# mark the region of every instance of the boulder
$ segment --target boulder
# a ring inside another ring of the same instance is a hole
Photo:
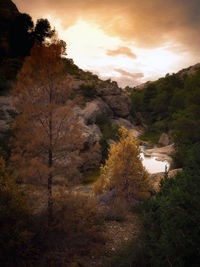
[[[170,138],[169,137],[166,133],[162,133],[162,134],[159,139],[158,144],[163,145],[161,146],[166,146],[170,145],[171,141],[170,143]]]
[[[99,142],[99,141],[102,137],[102,134],[99,128],[96,124],[87,125],[86,126],[82,120],[83,132],[82,134],[85,138],[85,142],[89,144],[93,144]]]
[[[97,94],[100,96],[120,95],[122,94],[122,90],[114,83],[112,81],[112,83],[104,81],[102,81],[98,83],[97,88]]]
[[[128,128],[129,134],[133,134],[134,136],[134,137],[138,138],[141,134],[142,132],[132,123],[130,121],[123,118],[118,118],[120,119],[112,119],[112,123],[119,126],[120,127],[124,126],[127,130]]]
[[[105,101],[112,110],[113,111],[115,116],[125,118],[129,116],[130,110],[130,99],[127,95],[123,94],[119,95],[111,95],[103,96],[103,100],[105,100]]]
[[[83,120],[85,124],[90,124],[95,123],[97,115],[102,114],[102,113],[110,117],[114,116],[112,111],[109,107],[107,103],[102,100],[102,99],[98,97],[98,98],[90,102],[86,103],[86,107],[83,109],[77,107],[74,109],[76,116],[81,117]]]

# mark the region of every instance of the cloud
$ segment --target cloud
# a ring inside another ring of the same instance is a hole
[[[154,48],[160,46],[166,42],[179,43],[195,52],[199,51],[200,35],[200,7],[199,0],[166,0],[168,1],[160,0],[123,0],[125,1],[117,0],[67,0],[55,0],[25,0],[15,0],[14,2],[23,10],[35,16],[40,16],[45,14],[49,14],[54,16],[60,18],[64,26],[67,27],[74,24],[80,18],[89,22],[98,24],[105,31],[110,35],[117,36],[123,40],[134,43],[136,46],[146,48]]]
[[[109,56],[113,56],[124,55],[131,58],[136,59],[137,57],[131,50],[131,49],[127,47],[122,46],[114,50],[107,50],[106,54]]]
[[[124,76],[135,79],[139,79],[145,76],[144,75],[143,73],[131,73],[127,71],[120,69],[114,69],[115,71],[121,74],[121,76]]]

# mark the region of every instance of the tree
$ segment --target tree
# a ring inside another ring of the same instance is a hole
[[[133,135],[128,135],[128,132],[123,126],[120,130],[121,137],[118,142],[111,146],[109,153],[108,159],[105,164],[101,169],[101,173],[100,178],[95,187],[97,192],[111,190],[115,188],[118,195],[122,196],[129,201],[133,199],[141,199],[147,196],[149,187],[148,180],[148,175],[145,169],[142,164],[140,156],[140,149],[138,144]]]
[[[199,206],[200,198],[200,156],[199,154],[200,144],[196,144],[189,152],[185,154],[185,167],[183,171],[178,173],[173,179],[168,179],[163,182],[160,190],[155,197],[146,205],[144,215],[144,224],[147,253],[150,261],[147,265],[152,266],[199,266],[200,258],[200,230],[199,226],[200,212]]]
[[[36,23],[35,29],[34,31],[34,35],[36,39],[37,40],[41,43],[43,43],[45,40],[45,38],[50,38],[55,34],[55,30],[53,30],[52,31],[51,26],[48,20],[46,19],[38,19]]]
[[[16,172],[20,179],[31,181],[47,181],[48,187],[48,205],[49,223],[51,222],[52,216],[53,199],[52,192],[52,182],[54,177],[58,175],[67,176],[74,175],[79,159],[79,153],[83,139],[81,135],[81,128],[78,121],[73,114],[73,107],[75,100],[70,100],[71,93],[70,86],[70,80],[63,73],[63,63],[61,53],[63,51],[62,42],[55,41],[50,44],[41,45],[37,43],[32,48],[30,57],[27,57],[21,70],[18,75],[18,81],[13,93],[16,98],[15,105],[19,114],[13,127],[15,132],[15,137],[12,141],[12,152],[11,159]]]

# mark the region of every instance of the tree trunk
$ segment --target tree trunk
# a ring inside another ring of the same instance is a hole
[[[52,223],[53,215],[53,204],[52,187],[52,180],[53,176],[52,174],[53,160],[52,143],[52,112],[50,109],[49,118],[49,150],[48,161],[49,159],[48,165],[49,169],[48,184],[48,225],[49,227]],[[52,97],[51,90],[50,92],[50,96],[49,103],[51,104]]]
[[[49,171],[50,169],[48,180],[48,224],[50,227],[53,217],[53,204],[52,187],[52,162],[53,164],[52,157],[52,152],[50,148],[49,153]]]

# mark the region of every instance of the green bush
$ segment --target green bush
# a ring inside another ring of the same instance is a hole
[[[93,85],[87,84],[89,85],[85,84],[82,84],[80,87],[81,92],[85,99],[86,97],[86,100],[89,100],[94,99],[97,93],[96,88],[94,84]]]
[[[119,126],[115,125],[113,125],[108,117],[104,114],[98,114],[96,117],[96,123],[99,127],[103,135],[99,142],[101,148],[102,158],[102,163],[104,163],[108,156],[108,151],[110,147],[108,141],[111,140],[117,141],[119,138],[119,134],[118,129],[119,131]]]
[[[160,191],[157,195],[155,199],[148,204],[145,211],[144,222],[144,228],[146,232],[146,240],[150,262],[150,266],[179,266],[184,267],[191,266],[199,266],[200,258],[200,227],[199,229],[200,213],[199,205],[200,201],[200,154],[199,156],[200,145],[196,145],[196,147],[191,149],[186,157],[185,168],[183,172],[177,174],[175,178],[168,179],[162,186]]]

